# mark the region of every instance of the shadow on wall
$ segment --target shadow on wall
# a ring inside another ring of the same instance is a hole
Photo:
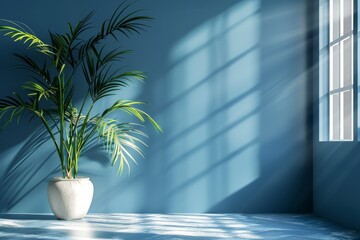
[[[161,104],[157,112],[157,116],[164,126],[166,134],[162,140],[162,144],[154,148],[153,154],[155,159],[161,159],[163,164],[159,164],[157,171],[166,184],[166,191],[156,190],[166,200],[160,211],[172,211],[176,212],[187,211],[206,211],[208,207],[230,194],[235,192],[259,177],[258,144],[259,135],[258,128],[259,120],[258,111],[260,107],[259,96],[257,89],[259,78],[259,1],[249,1],[230,8],[219,15],[208,20],[186,33],[181,39],[176,41],[168,53],[168,61],[170,65],[163,80],[156,84],[157,91],[165,93],[155,101]],[[246,37],[239,41],[239,37],[243,31],[248,33]],[[154,176],[149,176],[148,181],[153,182]],[[241,65],[248,65],[246,70]]]
[[[157,119],[164,125],[165,136],[156,137],[156,146],[152,148],[146,166],[147,181],[145,185],[147,200],[142,211],[183,212],[311,212],[312,204],[312,175],[307,138],[308,131],[307,120],[308,108],[307,104],[306,37],[306,3],[298,1],[244,1],[236,1],[227,9],[195,26],[188,29],[177,39],[171,38],[172,34],[165,37],[171,42],[166,56],[156,57],[156,62],[169,62],[164,75],[162,66],[157,75],[150,78],[157,80],[147,93],[149,102],[156,103],[155,110]],[[171,32],[169,27],[158,20],[156,28]],[[192,16],[203,11],[193,6],[192,11],[185,13]],[[188,21],[184,22],[171,28],[180,29]],[[156,56],[157,52],[144,49],[151,56]],[[153,65],[148,71],[156,72],[159,67]]]
[[[49,160],[49,159],[54,158],[54,151],[48,151],[49,147],[43,147],[49,144],[48,143],[49,138],[45,129],[38,127],[30,137],[26,139],[15,155],[11,159],[1,178],[0,183],[1,194],[0,197],[0,212],[7,212],[9,211],[20,202],[30,193],[40,185],[44,187],[44,182],[53,174],[59,171],[59,166],[53,166]]]
[[[18,207],[19,211],[28,212],[36,211],[37,206],[45,205],[39,199],[46,199],[46,194],[36,197],[41,187],[45,194],[47,177],[53,173],[57,166],[49,163],[49,159],[54,157],[48,143],[48,138],[45,133],[39,126],[39,122],[33,121],[26,119],[18,124],[11,124],[4,129],[0,129],[0,212],[10,212],[14,207]],[[0,78],[1,82],[0,97],[2,98],[12,93],[14,89],[19,90],[19,85],[27,80],[28,75],[24,75],[24,71],[18,71],[15,67],[18,62],[15,62],[15,57],[10,54],[15,52],[19,52],[19,49],[24,49],[22,45],[13,44],[11,40],[1,37],[0,42],[1,49],[0,60]],[[28,204],[29,199],[37,199]]]
[[[141,38],[123,42],[130,49],[135,49],[137,54],[129,58],[129,64],[147,72],[150,81],[134,99],[142,98],[151,104],[146,106],[166,131],[161,135],[150,133],[150,146],[145,159],[131,177],[124,179],[108,173],[109,169],[90,164],[85,171],[97,173],[94,178],[95,192],[93,204],[90,211],[96,212],[311,212],[311,159],[308,159],[306,136],[308,129],[306,123],[306,58],[305,54],[306,20],[305,3],[301,1],[275,0],[270,1],[260,0],[222,1],[192,0],[176,1],[160,0],[146,1],[137,2],[155,18],[152,29]],[[27,195],[36,197],[33,188],[39,185],[48,176],[49,170],[38,170],[36,180],[30,170],[26,175],[27,184],[21,184],[13,193],[11,181],[3,181],[11,197],[6,198],[0,210],[5,213]],[[23,153],[18,157],[21,167],[27,167],[27,154]],[[0,153],[6,157],[10,157],[5,148],[0,147]],[[2,172],[3,179],[15,179],[15,175],[9,177]],[[14,157],[10,168],[18,165]],[[46,186],[40,192],[45,197]],[[94,152],[86,158],[94,158]],[[46,211],[38,207],[37,211]],[[27,153],[32,147],[23,151]]]
[[[258,111],[259,123],[258,128],[259,134],[258,145],[259,143],[258,157],[260,169],[259,177],[224,200],[219,202],[209,209],[209,212],[229,212],[233,211],[244,212],[312,212],[312,168],[311,151],[308,147],[309,133],[311,129],[308,124],[307,115],[312,112],[307,98],[309,89],[308,74],[306,67],[306,22],[304,18],[306,14],[306,6],[304,2],[286,1],[262,1],[261,10],[260,59],[260,83],[257,88],[260,93],[259,101],[261,107]],[[239,171],[240,176],[243,171]]]

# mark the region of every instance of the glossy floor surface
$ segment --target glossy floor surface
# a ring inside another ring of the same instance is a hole
[[[63,221],[57,220],[51,215],[23,214],[0,214],[0,239],[312,239],[316,240],[327,239],[360,239],[360,233],[343,228],[311,215],[286,215],[264,214],[172,214],[168,215],[160,214],[92,214],[81,220],[71,221]]]

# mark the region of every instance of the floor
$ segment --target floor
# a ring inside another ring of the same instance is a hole
[[[264,214],[165,214],[97,214],[89,215],[82,220],[72,221],[64,221],[56,220],[52,215],[30,214],[0,214],[0,239],[137,239],[222,239],[314,239],[319,240],[324,239],[328,240],[335,239],[360,239],[360,233],[342,228],[329,222],[319,219],[312,215],[286,215]]]

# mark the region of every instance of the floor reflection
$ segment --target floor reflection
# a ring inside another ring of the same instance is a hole
[[[70,221],[65,221],[55,220],[52,215],[16,214],[0,214],[0,239],[122,239],[314,239],[318,240],[325,239],[360,239],[360,233],[345,229],[311,215],[287,215],[265,214],[100,214],[88,215],[84,220]]]

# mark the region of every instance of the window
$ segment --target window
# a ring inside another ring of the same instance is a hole
[[[322,0],[320,6],[320,101],[320,126],[322,133],[319,140],[340,141],[350,141],[354,139],[354,72],[354,53],[354,23],[353,16],[354,8],[353,0],[329,0],[324,6],[325,0]]]

